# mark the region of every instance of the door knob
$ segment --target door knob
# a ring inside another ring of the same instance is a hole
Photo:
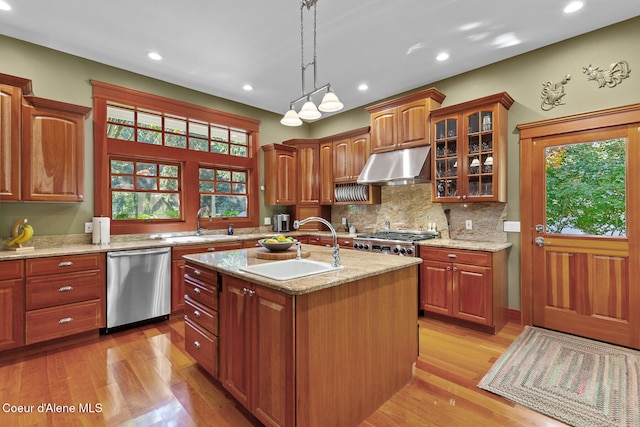
[[[543,237],[536,237],[535,240],[534,240],[537,246],[541,247],[545,245],[545,242]]]

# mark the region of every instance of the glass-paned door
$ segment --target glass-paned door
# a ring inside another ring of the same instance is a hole
[[[533,254],[533,320],[536,325],[629,346],[633,331],[629,260],[629,241],[627,237],[628,177],[637,172],[628,169],[629,147],[626,129],[620,129],[545,138],[534,142],[532,176],[539,178],[532,184]]]
[[[467,176],[467,196],[470,198],[481,197],[490,197],[494,196],[493,175],[494,149],[493,116],[493,110],[475,112],[467,116],[467,150],[466,154]]]

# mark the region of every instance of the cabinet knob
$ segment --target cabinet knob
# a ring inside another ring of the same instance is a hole
[[[450,271],[451,269],[451,267],[449,266],[447,266],[447,271]]]
[[[458,271],[457,267],[453,267],[453,271]]]
[[[194,310],[193,314],[195,315],[193,316],[200,317],[201,317],[201,315],[199,311],[198,310]]]
[[[65,317],[67,318],[63,318],[59,320],[59,324],[62,324],[69,323],[74,319],[70,317]]]
[[[200,270],[196,269],[195,268],[194,273],[195,275],[200,276],[201,274]]]
[[[200,349],[201,345],[199,342],[200,341],[194,341],[194,344],[195,348]]]
[[[194,293],[198,295],[201,293],[200,289],[196,287],[195,289],[194,287]]]
[[[85,197],[81,194],[79,195],[78,196],[79,199],[83,199]]]
[[[464,194],[462,197],[463,200],[467,198],[466,194],[465,196]]]
[[[73,287],[69,285],[65,286],[63,286],[59,288],[59,292],[62,292],[69,291],[73,290]]]

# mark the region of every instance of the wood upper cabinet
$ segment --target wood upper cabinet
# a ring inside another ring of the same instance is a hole
[[[497,94],[460,104],[449,106],[431,112],[433,132],[432,139],[433,161],[432,202],[506,202],[508,123],[507,111],[514,102],[507,92]]]
[[[320,169],[319,184],[320,185],[319,192],[320,204],[327,205],[333,204],[334,200],[334,189],[333,166],[333,143],[329,142],[320,144],[319,149],[319,165]]]
[[[419,254],[424,261],[420,268],[420,304],[419,309],[424,310],[425,314],[432,313],[466,321],[479,325],[488,332],[495,333],[503,327],[507,319],[507,250],[492,252],[430,248],[422,246]]]
[[[16,201],[21,199],[20,189],[21,141],[22,132],[21,127],[21,110],[22,96],[31,94],[31,80],[4,74],[0,74],[0,192],[0,201]]]
[[[22,201],[31,201],[80,202],[84,201],[84,126],[85,120],[91,112],[91,108],[25,95],[22,110],[23,133],[22,148]]]
[[[367,127],[367,132],[351,136],[346,136],[333,141],[333,175],[334,183],[347,181],[351,182],[356,181],[360,173],[364,167],[369,157],[371,150],[370,137]]]
[[[25,313],[24,306],[24,264],[23,260],[0,261],[0,351],[18,347],[24,345],[24,317]]]
[[[430,111],[439,107],[446,96],[434,88],[425,90],[368,107],[367,111],[371,114],[371,152],[374,153],[426,145],[430,144]]]
[[[297,155],[295,147],[281,144],[269,144],[262,147],[264,155],[264,183],[265,187],[264,196],[264,203],[267,205],[296,205],[297,171]]]
[[[297,162],[296,181],[297,179],[297,196],[296,203],[304,205],[315,205],[319,204],[320,194],[320,187],[319,183],[320,177],[320,162],[319,141],[315,139],[305,139],[303,140],[289,140],[282,143],[285,145],[289,145],[296,148]]]
[[[220,379],[224,387],[264,425],[275,426],[290,426],[294,424],[295,406],[294,394],[295,390],[294,341],[294,320],[293,297],[223,274],[222,281],[220,332]]]

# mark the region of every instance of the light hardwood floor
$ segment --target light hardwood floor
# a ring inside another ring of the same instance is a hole
[[[100,337],[90,337],[81,343],[52,349],[0,355],[0,425],[7,426],[168,426],[251,426],[259,424],[197,365],[184,349],[184,325],[179,315],[172,320]],[[420,354],[413,379],[363,423],[362,427],[416,426],[565,426],[559,422],[477,388],[477,384],[495,361],[523,328],[511,322],[495,336],[429,319],[420,318]],[[19,404],[28,409],[33,406],[31,413],[17,413]],[[37,412],[42,403],[49,412]],[[55,405],[67,412],[55,412]]]

